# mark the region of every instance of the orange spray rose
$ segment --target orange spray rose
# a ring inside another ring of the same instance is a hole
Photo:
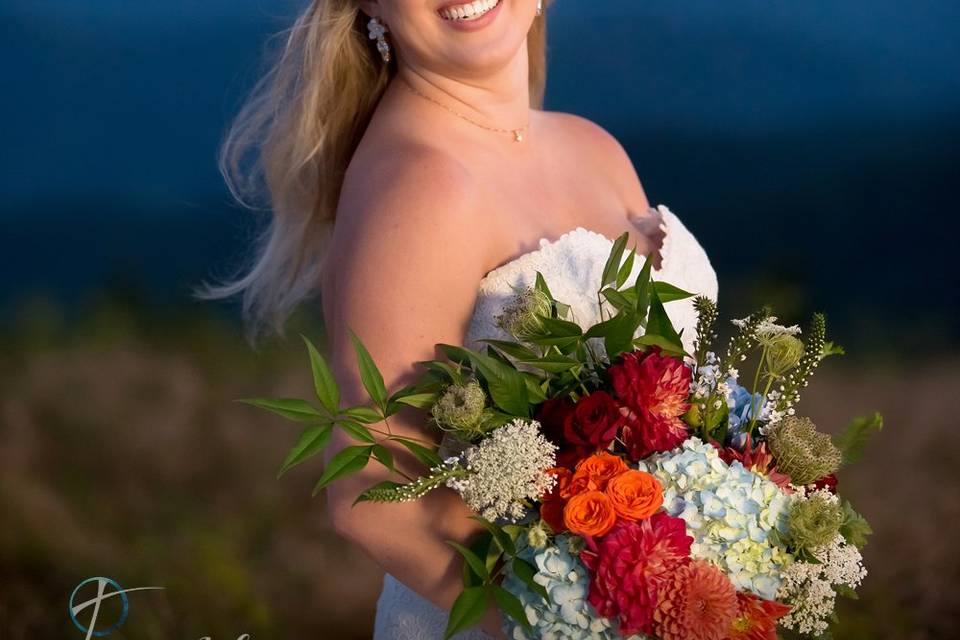
[[[607,533],[616,523],[616,514],[612,502],[607,495],[600,491],[590,490],[578,494],[569,499],[563,511],[564,525],[573,533],[586,536],[601,536]]]
[[[611,479],[606,486],[605,493],[610,499],[615,511],[619,517],[629,520],[638,520],[647,518],[657,511],[663,503],[663,488],[659,481],[651,474],[642,471],[630,469],[620,474]]]
[[[565,491],[567,497],[586,491],[603,491],[610,479],[629,469],[623,459],[605,451],[602,451],[589,456],[578,463],[572,478]]]

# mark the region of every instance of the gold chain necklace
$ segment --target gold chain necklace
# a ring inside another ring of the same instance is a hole
[[[401,76],[398,76],[404,86],[417,95],[443,108],[457,116],[477,126],[487,130],[503,133],[508,133],[512,135],[515,142],[522,142],[524,138],[523,132],[528,129],[529,123],[519,128],[510,129],[491,127],[476,121],[441,102],[421,92]]]

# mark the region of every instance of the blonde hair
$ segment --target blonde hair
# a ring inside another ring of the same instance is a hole
[[[241,294],[243,316],[251,342],[269,329],[282,336],[285,322],[302,301],[316,293],[326,257],[345,170],[396,67],[395,59],[385,65],[366,33],[366,18],[355,0],[314,0],[286,34],[286,40],[270,70],[258,81],[230,127],[220,150],[219,167],[234,197],[243,205],[252,208],[264,198],[273,215],[256,239],[253,260],[234,279],[215,285],[206,283],[194,294],[203,299],[219,299]],[[546,77],[545,13],[535,20],[527,36],[531,107],[541,108]]]

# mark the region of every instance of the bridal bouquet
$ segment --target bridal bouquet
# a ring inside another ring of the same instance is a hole
[[[281,467],[281,474],[324,449],[334,428],[344,429],[358,442],[333,456],[316,485],[318,490],[374,461],[399,474],[387,442],[406,448],[425,465],[421,476],[382,482],[359,495],[357,501],[409,502],[443,486],[456,490],[474,511],[485,532],[468,546],[450,541],[463,558],[464,590],[451,609],[446,637],[477,623],[491,600],[503,611],[510,638],[654,638],[662,640],[776,640],[778,628],[798,636],[827,637],[837,596],[852,597],[865,574],[860,552],[871,529],[837,490],[837,470],[857,460],[868,436],[882,427],[880,415],[857,420],[833,438],[796,411],[801,392],[822,360],[843,350],[826,339],[824,316],[815,314],[806,330],[779,324],[768,308],[733,322],[734,333],[722,353],[714,350],[717,305],[703,296],[692,301],[698,314],[693,353],[687,353],[663,306],[691,294],[651,277],[649,257],[632,284],[634,250],[624,255],[627,233],[614,241],[596,292],[602,321],[585,328],[567,318],[569,307],[555,298],[539,272],[534,286],[519,290],[496,320],[513,340],[487,339],[485,352],[439,343],[448,360],[421,362],[426,371],[416,383],[389,394],[373,359],[356,336],[351,333],[363,384],[373,402],[365,406],[342,407],[330,367],[307,341],[319,406],[294,399],[251,399],[246,401],[307,425]],[[406,405],[421,409],[438,432],[439,445],[390,433],[388,418]]]

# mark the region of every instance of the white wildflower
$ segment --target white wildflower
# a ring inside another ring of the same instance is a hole
[[[859,550],[853,545],[847,543],[840,533],[831,543],[811,550],[818,563],[797,562],[787,567],[782,576],[782,582],[776,598],[793,606],[790,613],[779,621],[783,626],[803,634],[818,635],[827,630],[830,618],[835,606],[837,585],[854,589],[859,586],[866,573]]]
[[[536,500],[552,489],[556,478],[544,472],[555,465],[556,446],[540,434],[540,422],[524,420],[518,418],[492,432],[490,436],[465,451],[460,463],[470,474],[464,477],[451,479],[446,485],[458,491],[468,505],[488,520],[503,518],[514,521],[523,517],[526,510],[525,502]]]

